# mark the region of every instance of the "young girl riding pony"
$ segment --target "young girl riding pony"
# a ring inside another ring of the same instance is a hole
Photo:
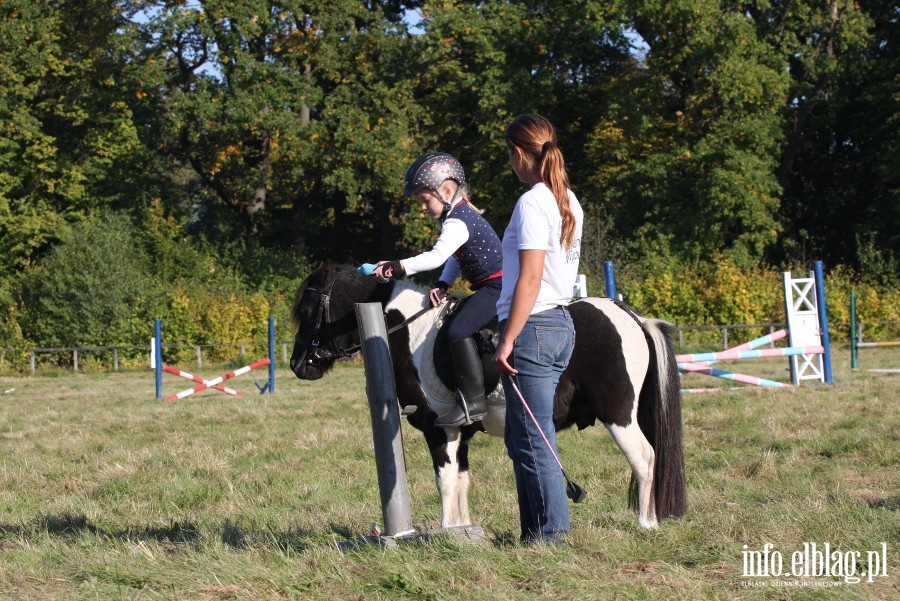
[[[403,260],[379,261],[372,275],[383,281],[432,270],[444,264],[440,278],[428,296],[435,307],[442,303],[448,289],[460,274],[469,282],[474,294],[470,296],[449,324],[447,333],[457,386],[457,403],[451,411],[437,418],[434,423],[437,427],[454,427],[482,420],[487,413],[484,385],[483,367],[473,335],[497,316],[496,303],[500,296],[503,257],[500,239],[493,228],[469,200],[469,192],[464,169],[457,159],[448,154],[439,152],[421,155],[406,171],[404,195],[421,204],[423,212],[441,222],[440,235],[431,250]]]

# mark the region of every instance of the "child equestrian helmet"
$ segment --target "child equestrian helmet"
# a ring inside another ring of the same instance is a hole
[[[409,196],[425,188],[437,190],[444,181],[448,179],[454,180],[458,185],[460,189],[465,189],[467,185],[464,169],[459,161],[449,153],[433,152],[419,156],[408,169],[405,176],[403,196]]]

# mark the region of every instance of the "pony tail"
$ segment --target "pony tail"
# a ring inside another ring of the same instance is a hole
[[[555,198],[562,218],[562,228],[560,242],[565,249],[569,250],[573,243],[575,227],[575,217],[571,210],[568,192],[569,184],[562,152],[554,140],[545,142],[542,147],[539,167],[542,180],[549,187]]]

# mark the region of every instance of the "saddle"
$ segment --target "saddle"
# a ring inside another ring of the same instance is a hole
[[[486,396],[496,389],[500,381],[500,376],[491,360],[496,350],[496,346],[499,340],[499,319],[495,316],[490,322],[473,334],[481,360],[484,377],[485,391]],[[450,390],[456,390],[456,381],[447,336],[448,326],[466,301],[468,297],[457,302],[448,312],[436,336],[433,351],[433,361],[437,375],[443,385]]]

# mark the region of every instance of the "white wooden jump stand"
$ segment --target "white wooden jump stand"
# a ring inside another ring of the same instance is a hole
[[[816,272],[810,272],[807,278],[792,278],[791,272],[784,272],[783,276],[789,345],[793,347],[822,347],[825,352],[813,354],[790,355],[789,359],[792,384],[797,387],[804,380],[832,383],[830,369],[830,356],[827,344],[827,323],[824,311],[824,285],[821,281],[821,262],[816,262],[818,267]]]

